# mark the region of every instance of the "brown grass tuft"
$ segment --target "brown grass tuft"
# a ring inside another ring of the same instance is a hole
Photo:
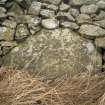
[[[48,85],[47,82],[43,82],[37,78],[32,76],[32,75],[27,72],[23,71],[14,70],[10,69],[1,68],[0,71],[0,105],[105,105],[105,75],[92,75],[89,73],[82,73],[78,75],[76,75],[72,77],[67,77],[65,76],[58,80],[58,79]]]

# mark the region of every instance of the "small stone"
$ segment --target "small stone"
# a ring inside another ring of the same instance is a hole
[[[57,5],[60,4],[61,0],[41,0],[45,2],[46,2]]]
[[[34,15],[39,15],[41,7],[41,2],[34,1],[34,3],[33,1],[28,11],[29,14]]]
[[[6,13],[7,10],[5,8],[1,7],[0,8],[0,18],[5,18],[7,16]]]
[[[4,40],[9,41],[13,40],[14,36],[14,30],[8,27],[3,27],[5,26],[1,27],[0,28],[0,40]]]
[[[99,0],[70,0],[70,4],[75,6],[79,6],[87,4],[94,4]]]
[[[27,37],[29,34],[29,32],[26,26],[27,25],[21,24],[19,24],[16,29],[15,40],[20,41]]]
[[[39,26],[34,27],[30,28],[30,32],[33,36],[34,35],[41,30],[41,27]]]
[[[58,21],[55,19],[43,19],[42,22],[42,26],[45,28],[50,29],[54,29],[58,27],[59,25],[59,21]]]
[[[79,14],[79,17],[78,15],[76,19],[77,23],[81,24],[88,23],[92,23],[92,20],[90,16],[86,14]]]
[[[99,14],[94,17],[93,20],[101,20],[105,19],[105,12],[101,10]]]
[[[2,48],[2,55],[6,55],[10,50],[17,46],[17,43],[15,42],[10,41],[12,42],[5,41],[1,41],[3,42],[0,42],[0,44]]]
[[[40,14],[43,18],[50,18],[55,16],[55,12],[51,10],[47,9],[41,9]]]
[[[57,17],[57,18],[66,20],[73,21],[74,23],[75,19],[69,12],[58,12]]]
[[[35,27],[39,25],[40,25],[41,21],[41,18],[40,18],[36,16],[28,18],[27,19],[28,27],[30,28]]]
[[[67,11],[70,7],[70,5],[63,3],[61,3],[60,8],[59,6],[60,11]]]
[[[80,28],[79,27],[76,23],[72,22],[64,21],[66,22],[62,22],[61,25],[63,27],[73,29],[75,30]]]
[[[92,5],[83,5],[80,9],[81,13],[86,14],[93,14],[97,12],[98,8],[98,6],[94,4],[90,4]]]
[[[15,21],[9,20],[8,19],[6,20],[2,23],[2,25],[10,28],[14,28],[12,29],[16,28],[17,23]]]
[[[58,9],[58,6],[53,4],[42,3],[42,9],[46,9],[44,8],[49,9],[55,11],[59,10]]]
[[[102,1],[102,0],[97,3],[98,8],[103,9],[105,9],[105,1]]]
[[[105,30],[101,28],[98,26],[86,24],[85,25],[81,25],[80,29],[79,30],[80,34],[85,36],[95,38],[96,37],[105,36]]]
[[[71,7],[69,11],[72,16],[76,17],[80,14],[78,9],[72,8]]]
[[[101,48],[105,48],[105,37],[99,37],[101,38],[96,38],[95,41],[96,46]]]
[[[58,6],[51,4],[50,4],[46,7],[49,9],[56,11],[58,10]]]
[[[105,18],[104,20],[96,21],[94,21],[94,25],[95,24],[103,28],[105,28]]]

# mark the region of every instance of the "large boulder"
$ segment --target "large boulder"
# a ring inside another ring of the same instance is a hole
[[[61,76],[67,73],[68,74],[73,75],[77,73],[89,70],[96,71],[101,70],[101,65],[102,63],[100,54],[95,48],[92,42],[92,41],[86,39],[81,37],[76,33],[68,29],[61,29],[49,30],[43,29],[34,36],[30,36],[23,44],[21,44],[13,49],[9,54],[3,57],[3,66],[12,66],[16,67],[20,69],[33,70],[37,72],[39,76],[40,75],[44,75],[45,77],[45,79],[53,79]]]

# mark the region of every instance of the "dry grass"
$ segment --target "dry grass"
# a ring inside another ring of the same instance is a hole
[[[73,77],[63,77],[58,80],[58,79],[53,82],[49,84],[46,83],[39,80],[39,78],[34,77],[27,72],[9,69],[0,68],[0,105],[105,105],[105,75],[92,75],[89,73],[82,73]]]

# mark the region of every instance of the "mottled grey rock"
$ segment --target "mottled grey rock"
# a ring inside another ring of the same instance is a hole
[[[101,28],[98,26],[86,24],[82,25],[81,25],[79,32],[81,33],[81,35],[92,37],[96,38],[95,37],[105,36],[105,30]]]
[[[51,10],[47,9],[41,9],[40,14],[43,18],[51,18],[55,16],[55,12]]]
[[[86,4],[93,4],[97,2],[99,0],[70,0],[70,4],[76,6],[80,6]]]
[[[74,30],[79,29],[79,27],[76,23],[67,21],[65,21],[61,23],[61,26],[67,28],[69,28]]]
[[[80,9],[81,13],[86,14],[93,14],[97,12],[98,8],[98,6],[94,4],[89,4],[91,5],[83,5]]]
[[[57,16],[59,19],[63,19],[64,17],[65,20],[74,21],[75,21],[75,18],[69,13],[71,12],[58,12]],[[66,18],[67,19],[65,19],[65,18]]]
[[[7,16],[6,13],[7,10],[3,7],[0,7],[0,18],[5,18]]]
[[[5,54],[9,53],[9,51],[15,47],[16,47],[17,43],[16,45],[16,42],[12,42],[11,40],[11,42],[3,41],[1,42],[0,43],[0,44],[2,48],[2,55],[7,55]]]
[[[59,5],[59,10],[62,11],[67,11],[70,7],[70,5],[63,3],[61,3],[60,7]]]
[[[42,3],[42,8],[51,9],[49,10],[57,11],[58,10],[58,6],[53,4]]]
[[[41,26],[38,26],[30,28],[30,32],[33,36],[34,35],[41,30]]]
[[[61,0],[41,0],[45,2],[46,2],[57,5],[60,4]]]
[[[102,1],[102,0],[97,3],[98,8],[105,9],[105,1]]]
[[[10,28],[14,28],[12,29],[16,28],[17,23],[14,21],[6,19],[2,24],[2,25]]]
[[[13,40],[14,36],[14,30],[8,27],[3,27],[5,26],[1,27],[0,28],[0,40],[4,40],[9,41]]]
[[[95,41],[96,46],[101,48],[105,48],[105,37],[99,37],[101,38],[96,38]]]
[[[26,26],[27,25],[21,24],[19,24],[16,29],[15,40],[20,41],[27,37],[29,34],[29,32]]]
[[[8,9],[8,13],[12,13],[16,16],[15,17],[23,14],[23,11],[21,7],[15,2],[13,2],[13,4],[9,10]]]
[[[100,70],[102,62],[101,56],[100,55],[95,48],[93,44],[90,40],[80,37],[77,33],[73,32],[68,29],[64,29],[48,30],[44,30],[44,28],[41,32],[37,33],[38,34],[34,36],[30,36],[24,43],[19,45],[12,50],[9,54],[3,57],[3,66],[9,66],[16,67],[19,69],[31,70],[31,69],[38,73],[40,75],[44,75],[45,79],[52,79],[57,78],[65,74],[69,75],[73,75],[84,71],[96,71]]]
[[[50,4],[46,7],[49,9],[56,11],[58,10],[58,6],[51,4]]]
[[[28,27],[31,28],[35,27],[39,25],[40,25],[41,21],[41,18],[36,16],[28,18],[27,19]]]
[[[94,17],[93,20],[101,20],[105,19],[105,11],[103,11],[101,10],[99,14]]]
[[[105,18],[104,20],[96,21],[94,21],[94,25],[95,24],[103,28],[105,28]]]
[[[43,19],[42,22],[42,26],[45,28],[50,29],[54,29],[58,27],[59,25],[59,21],[55,19]]]
[[[78,15],[76,19],[77,23],[81,24],[88,23],[92,23],[92,20],[90,16],[86,14],[79,14],[79,17]]]
[[[41,2],[34,1],[34,3],[33,1],[28,11],[28,14],[35,15],[39,15],[41,7]]]
[[[70,8],[70,10],[69,11],[72,16],[76,17],[80,14],[78,9],[74,8]]]

